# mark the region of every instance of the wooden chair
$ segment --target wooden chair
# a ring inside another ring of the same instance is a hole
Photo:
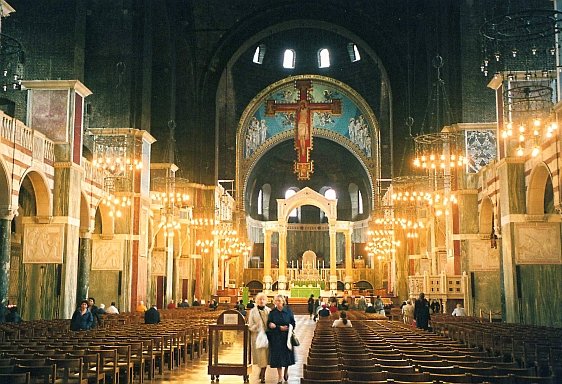
[[[30,384],[31,381],[29,372],[24,372],[26,373],[14,373],[0,374],[0,384]]]
[[[388,372],[376,371],[378,372],[360,371],[347,371],[347,376],[348,380],[353,381],[358,381],[362,382],[369,381],[386,381],[388,377]]]
[[[119,384],[119,372],[117,364],[117,352],[115,349],[111,349],[97,348],[98,349],[91,348],[89,353],[95,353],[99,355],[101,371],[104,373],[104,377],[107,377],[107,374],[110,377],[114,384]]]
[[[102,370],[100,363],[100,359],[99,354],[95,353],[91,353],[77,354],[71,353],[67,355],[70,358],[74,358],[78,357],[82,358],[83,362],[83,375],[88,381],[88,383],[94,383],[98,384],[101,383],[105,384],[105,374]]]
[[[394,372],[390,372],[386,375],[388,379],[392,379],[396,382],[400,381],[411,382],[426,382],[430,381],[430,377],[428,373],[412,373]]]
[[[436,381],[440,383],[442,382],[451,383],[472,383],[472,376],[469,374],[446,374],[430,373],[429,375],[431,380]]]
[[[310,380],[334,381],[341,382],[343,379],[343,373],[341,370],[325,371],[321,371],[309,370],[303,367],[303,378]]]
[[[125,383],[128,384],[132,382],[134,373],[134,364],[131,358],[131,349],[130,345],[116,345],[114,346],[108,346],[108,347],[116,350],[117,354],[117,364],[119,375],[123,370],[126,379]]]
[[[130,350],[130,358],[133,365],[133,374],[136,367],[138,368],[139,376],[139,382],[142,383],[144,382],[145,365],[147,358],[144,353],[143,344],[142,342],[129,342]]]
[[[56,384],[88,384],[88,379],[83,376],[84,367],[83,366],[83,360],[80,356],[79,358],[74,358],[56,359],[48,358],[46,364],[49,365],[56,365],[56,380],[53,382]]]
[[[14,373],[24,373],[28,372],[30,374],[31,382],[35,384],[41,383],[46,384],[54,384],[56,380],[56,365],[51,365],[29,366],[16,365],[14,369]]]
[[[14,369],[15,365],[7,365],[5,366],[0,366],[0,374],[10,374],[14,372]]]

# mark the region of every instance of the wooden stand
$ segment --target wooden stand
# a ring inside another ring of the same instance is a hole
[[[249,382],[249,377],[251,373],[251,359],[250,336],[248,327],[243,316],[237,310],[228,310],[221,313],[217,319],[217,323],[208,326],[209,330],[208,371],[212,381],[219,381],[219,375],[234,375],[243,376],[244,383]],[[234,344],[241,346],[239,353],[233,351],[237,349]]]

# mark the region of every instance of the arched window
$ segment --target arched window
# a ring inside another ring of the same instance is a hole
[[[328,49],[324,48],[323,48],[318,51],[318,58],[319,68],[329,68],[330,66],[330,54]]]
[[[294,69],[295,67],[295,51],[292,49],[286,49],[284,53],[283,62],[283,67],[289,69]]]
[[[325,197],[330,200],[336,200],[337,196],[336,197],[336,192],[334,189],[330,188],[324,192],[324,197]]]
[[[351,207],[351,216],[352,220],[354,219],[361,213],[359,209],[359,204],[361,204],[361,210],[362,208],[362,203],[360,203],[361,200],[360,195],[361,197],[360,192],[358,186],[354,183],[350,183],[348,187],[348,191],[350,199]]]
[[[353,43],[349,43],[348,46],[348,52],[351,62],[356,62],[361,60],[361,58],[357,45]]]
[[[253,57],[253,62],[257,64],[263,64],[263,60],[265,55],[266,48],[265,45],[261,44],[257,46]]]
[[[358,190],[358,214],[362,214],[364,213],[363,204],[362,195],[360,190]]]
[[[258,208],[258,214],[265,220],[269,220],[269,210],[271,195],[271,184],[264,184],[258,193],[258,200],[257,204]],[[260,205],[261,207],[261,213],[260,210]]]
[[[300,207],[296,208],[291,211],[288,217],[288,221],[292,223],[299,222],[300,211]],[[297,191],[295,188],[289,188],[285,193],[285,199],[287,199],[295,195]]]

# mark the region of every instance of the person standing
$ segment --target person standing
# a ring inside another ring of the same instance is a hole
[[[88,299],[89,305],[89,309],[94,318],[94,322],[91,328],[100,327],[102,324],[101,318],[98,307],[95,304],[95,298],[91,297]]]
[[[311,294],[307,302],[307,307],[309,314],[309,319],[312,319],[314,311],[314,294]]]
[[[414,315],[414,319],[416,320],[416,324],[417,328],[423,329],[427,330],[429,328],[430,312],[430,305],[425,296],[423,292],[419,294],[419,299],[415,301]]]
[[[404,324],[409,325],[411,324],[414,317],[414,307],[411,303],[411,300],[407,300],[406,304],[402,307],[402,311]]]
[[[253,359],[253,363],[260,368],[260,373],[259,375],[260,383],[265,383],[265,374],[269,359],[269,346],[265,348],[258,348],[256,345],[256,340],[260,332],[267,332],[267,323],[270,310],[266,305],[267,297],[262,291],[256,295],[256,305],[249,311],[248,320],[248,327],[251,333],[251,351]]]
[[[80,308],[76,309],[72,317],[70,325],[70,330],[75,331],[87,330],[91,329],[94,321],[93,316],[88,308],[89,304],[88,300],[82,300],[80,304]]]
[[[269,314],[268,319],[267,326],[269,330],[268,334],[270,350],[269,363],[272,368],[277,368],[278,378],[278,384],[288,380],[288,367],[295,364],[295,358],[293,350],[289,349],[287,345],[290,334],[290,326],[295,327],[293,312],[284,307],[285,302],[283,295],[276,295],[274,299],[274,307]]]

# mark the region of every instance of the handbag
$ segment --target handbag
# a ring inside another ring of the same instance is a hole
[[[290,338],[291,345],[297,347],[295,346],[300,346],[300,342],[297,337],[295,333],[293,331]]]
[[[258,309],[258,315],[264,325],[264,329],[261,329],[258,333],[256,339],[256,349],[261,349],[268,348],[269,344],[269,343],[266,332],[265,333],[266,324]]]
[[[264,330],[260,330],[257,335],[256,340],[256,348],[259,349],[268,348],[269,344],[267,336],[265,331]]]

